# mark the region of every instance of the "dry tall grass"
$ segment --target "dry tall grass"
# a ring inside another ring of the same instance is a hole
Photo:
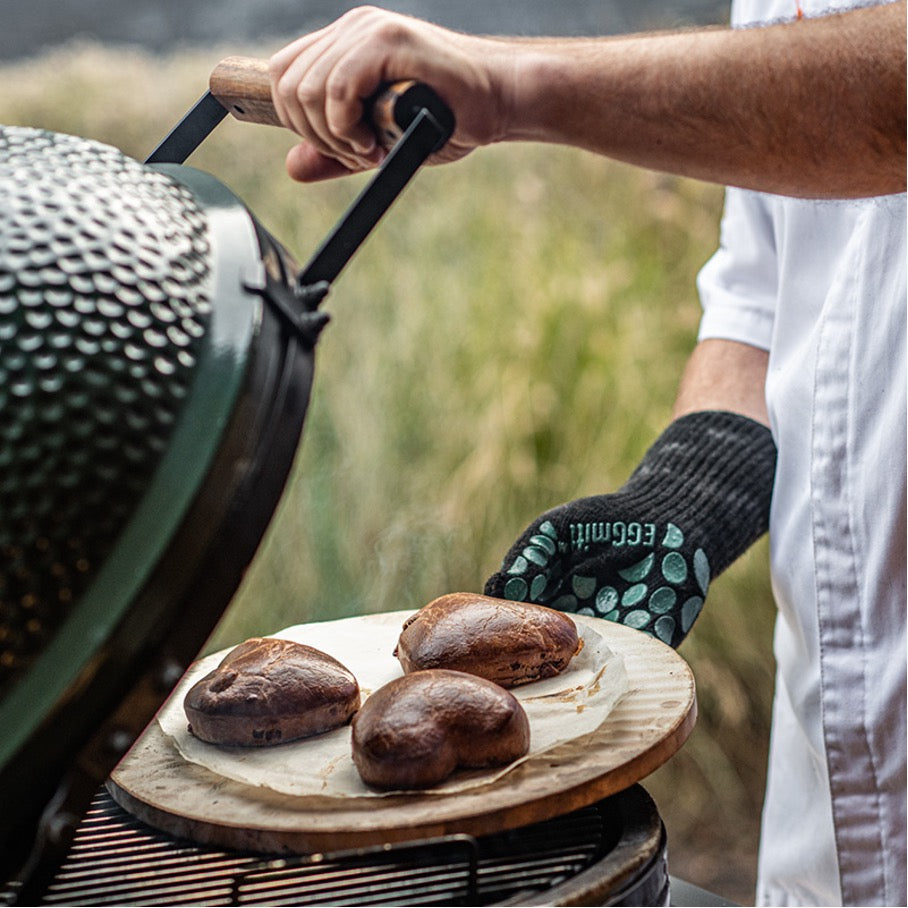
[[[418,606],[445,591],[479,589],[519,531],[543,508],[620,485],[668,418],[675,385],[694,338],[699,315],[693,277],[716,244],[720,189],[630,169],[583,153],[551,147],[523,146],[483,150],[455,166],[424,170],[333,287],[327,306],[333,318],[319,345],[312,405],[291,483],[259,554],[210,646],[221,646],[307,620]],[[772,682],[770,643],[773,609],[761,543],[712,586],[706,612],[682,650],[698,677],[699,725],[681,753],[646,782],[667,824],[672,872],[742,902],[751,900]],[[200,94],[220,50],[161,58],[79,45],[67,51],[1,70],[0,122],[44,127],[109,142],[140,160]],[[190,162],[227,183],[302,262],[308,257],[358,189],[362,179],[306,188],[289,183],[281,163],[291,138],[275,129],[226,122]]]

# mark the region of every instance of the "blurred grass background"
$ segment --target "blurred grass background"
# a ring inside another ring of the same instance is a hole
[[[258,555],[208,648],[222,647],[299,622],[416,607],[447,591],[479,590],[517,534],[542,510],[566,500],[618,487],[668,420],[676,384],[694,340],[700,312],[693,279],[716,245],[722,194],[720,188],[636,170],[575,150],[529,145],[488,148],[449,168],[424,169],[334,285],[325,306],[334,318],[320,340],[311,408],[291,481]],[[681,651],[698,679],[699,724],[680,753],[645,782],[667,824],[671,872],[740,903],[752,903],[772,685],[771,627],[774,616],[763,541],[713,584],[703,617]],[[1,68],[0,123],[41,127],[107,142],[141,160],[204,90],[211,66],[229,52],[266,56],[273,48],[217,48],[161,58],[79,43],[41,58]],[[362,185],[362,177],[308,187],[291,184],[282,167],[292,137],[276,129],[226,121],[189,162],[224,181],[303,263]]]

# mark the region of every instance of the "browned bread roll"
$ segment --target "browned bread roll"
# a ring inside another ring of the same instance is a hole
[[[214,670],[196,683],[184,697],[184,709],[194,735],[204,741],[223,745],[267,746],[317,734],[345,724],[360,705],[359,685],[351,672],[331,656],[311,647],[286,640],[270,638],[251,638],[233,649]]]
[[[426,788],[440,783],[458,768],[477,768],[505,765],[525,755],[529,747],[529,723],[522,706],[512,694],[498,685],[471,674],[445,670],[432,670],[413,673],[391,681],[369,697],[354,717],[352,727],[352,755],[359,774],[368,785],[383,789]]]
[[[511,687],[560,674],[582,647],[583,643],[571,618],[564,613],[538,605],[504,600],[471,593],[453,593],[433,600],[406,621],[394,652],[406,673],[426,669],[443,668],[467,672],[493,681],[505,687]]]

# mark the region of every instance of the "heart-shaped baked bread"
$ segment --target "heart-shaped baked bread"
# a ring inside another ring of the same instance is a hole
[[[355,677],[346,667],[328,654],[309,646],[277,638],[252,638],[239,645],[225,656],[217,668],[198,681],[184,697],[184,709],[194,735],[204,741],[222,745],[267,746],[321,733],[345,724],[360,706],[360,690]]]
[[[440,783],[458,768],[477,768],[505,765],[525,755],[529,749],[530,731],[526,713],[513,694],[496,684],[471,674],[447,670],[428,670],[406,675],[386,684],[366,699],[352,722],[352,757],[363,781],[376,788],[388,789],[426,788]]]
[[[470,593],[454,593],[437,598],[418,611],[405,622],[394,652],[405,672],[442,668],[466,672],[486,678],[506,687],[512,687],[560,674],[584,645],[573,620],[565,613],[535,604],[516,602]]]

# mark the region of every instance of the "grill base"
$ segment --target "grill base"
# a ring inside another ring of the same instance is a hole
[[[81,824],[69,853],[41,901],[48,905],[397,905],[559,905],[563,904],[668,905],[668,877],[664,828],[651,800],[639,785],[566,815],[515,830],[477,838],[458,835],[408,844],[290,858],[216,850],[162,834],[125,812],[102,788]],[[15,888],[0,889],[0,904],[16,905]]]

